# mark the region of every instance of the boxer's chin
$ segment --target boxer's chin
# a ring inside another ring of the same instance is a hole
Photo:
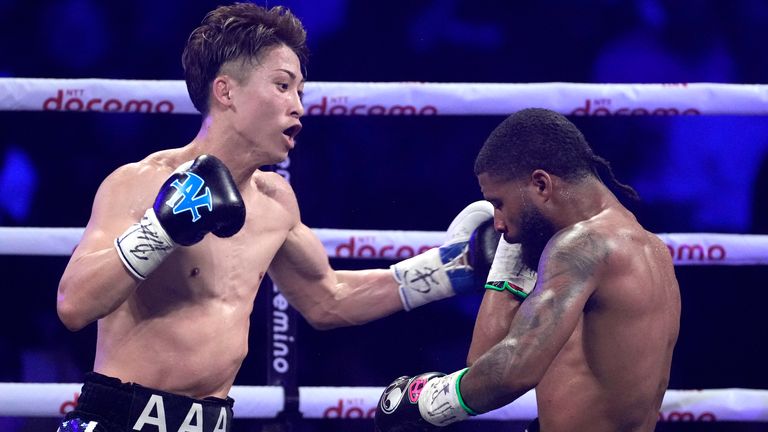
[[[547,243],[556,232],[555,226],[535,207],[526,203],[524,204],[521,216],[520,231],[518,237],[521,247],[521,258],[523,263],[531,269],[536,270],[538,266],[541,255]]]

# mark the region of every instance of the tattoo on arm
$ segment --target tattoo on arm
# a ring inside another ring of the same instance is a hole
[[[550,276],[551,279],[562,276],[569,277],[575,282],[583,282],[593,275],[595,270],[599,263],[605,261],[608,254],[607,247],[604,242],[597,239],[591,234],[586,234],[581,236],[572,243],[555,251],[550,258],[558,271]]]
[[[473,367],[477,371],[472,376],[479,387],[471,386],[476,388],[495,389],[502,393],[495,396],[493,391],[487,392],[477,400],[475,409],[486,410],[501,406],[511,391],[516,398],[528,389],[505,388],[505,381],[512,377],[524,376],[533,369],[546,369],[559,350],[553,350],[553,343],[558,343],[553,337],[559,335],[560,342],[570,328],[564,331],[563,324],[570,326],[573,321],[575,307],[582,310],[586,295],[585,291],[591,287],[590,281],[608,257],[609,249],[605,241],[589,233],[574,238],[564,239],[553,245],[553,250],[548,257],[543,257],[544,266],[539,274],[539,284],[521,306],[506,338],[496,345],[478,360]]]

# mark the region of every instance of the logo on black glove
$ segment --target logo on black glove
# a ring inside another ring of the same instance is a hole
[[[431,376],[428,375],[424,376],[420,376],[413,378],[408,387],[408,393],[409,399],[412,404],[417,404],[420,395],[425,385]]]
[[[391,414],[400,404],[405,394],[410,380],[406,375],[397,379],[386,388],[380,400],[380,409],[387,414]]]
[[[205,186],[205,193],[201,196],[197,196],[205,184],[204,180],[196,174],[186,171],[187,177],[183,183],[179,183],[178,179],[174,180],[171,185],[178,190],[165,204],[173,208],[173,214],[178,214],[184,211],[190,211],[192,214],[192,222],[195,222],[201,218],[198,208],[207,207],[210,212],[213,206],[209,188]]]

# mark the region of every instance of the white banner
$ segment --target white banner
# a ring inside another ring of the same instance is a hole
[[[91,79],[53,79],[31,78],[0,78],[0,109],[5,110],[36,111],[82,111],[115,112],[168,113],[188,114],[197,113],[192,104],[183,81],[154,81]]]
[[[684,233],[686,234],[659,234],[659,236],[666,244],[676,265],[716,265],[720,264],[733,265],[759,265],[768,264],[768,235],[711,234]]]
[[[441,231],[401,231],[393,230],[387,231],[365,230],[329,229],[313,229],[323,243],[330,258],[385,259],[399,260],[411,257],[444,243],[446,239],[446,233]]]
[[[663,400],[659,421],[760,421],[764,422],[768,421],[768,391],[764,390],[742,389],[735,389],[676,390],[667,390]]]
[[[445,231],[422,231],[323,229],[312,229],[322,242],[329,257],[347,259],[376,259],[399,260],[413,256],[443,243],[445,239]],[[675,265],[761,265],[768,264],[768,235],[750,235],[706,233],[657,234],[665,242]],[[71,254],[82,235],[83,228],[0,227],[0,255],[42,255],[67,256]]]
[[[416,116],[451,115],[506,115],[526,107],[540,107],[552,109],[566,115],[601,116],[624,115],[768,115],[768,85],[704,83],[657,84],[513,83],[329,82],[308,82],[305,89],[304,103],[307,115],[355,116],[361,115]],[[183,81],[84,79],[0,78],[0,110],[43,111],[81,111],[197,114],[190,101]]]
[[[716,389],[712,390],[667,390],[659,415],[659,421],[768,421],[768,391],[748,389]],[[60,417],[75,408],[81,384],[0,383],[0,416],[45,417]],[[299,409],[305,419],[338,419],[373,418],[383,387],[299,387]],[[274,418],[283,408],[284,395],[282,387],[268,386],[234,386],[229,395],[235,399],[234,414],[237,418]],[[535,391],[530,391],[514,402],[497,410],[472,418],[479,420],[532,420],[537,414]]]
[[[246,418],[251,417],[272,418],[276,417],[279,412],[283,410],[284,404],[284,391],[282,387],[270,386],[234,386],[231,390],[229,396],[233,398],[236,402],[233,408],[233,413],[235,417],[239,417]]]
[[[82,236],[84,228],[64,228],[0,227],[0,255],[39,255],[62,256],[70,256]]]

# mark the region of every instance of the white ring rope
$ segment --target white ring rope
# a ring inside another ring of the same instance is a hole
[[[747,389],[711,389],[707,390],[668,390],[665,395],[659,416],[662,421],[768,421],[768,391]],[[0,416],[59,417],[73,409],[82,384],[0,383]],[[299,387],[299,408],[304,418],[312,419],[329,418],[371,418],[384,387]],[[270,386],[234,386],[229,395],[235,399],[234,413],[237,418],[274,418],[283,408],[284,396],[282,387]],[[482,420],[529,420],[536,417],[535,391],[530,391],[514,402],[504,407],[477,417]]]
[[[442,244],[445,238],[445,233],[441,231],[395,231],[332,229],[313,229],[323,243],[330,258],[387,259],[403,259],[422,252],[434,246]],[[768,265],[768,235],[717,234],[713,233],[679,233],[675,234],[657,234],[665,242],[676,265]],[[76,246],[83,232],[83,228],[0,227],[0,255],[36,255],[69,256]]]
[[[768,115],[768,85],[707,83],[649,84],[523,83],[485,83],[351,82],[308,82],[305,89],[304,103],[307,115],[503,115],[532,106],[547,108],[569,115]],[[85,79],[0,78],[0,110],[41,111],[81,111],[198,114],[189,99],[184,81]]]

